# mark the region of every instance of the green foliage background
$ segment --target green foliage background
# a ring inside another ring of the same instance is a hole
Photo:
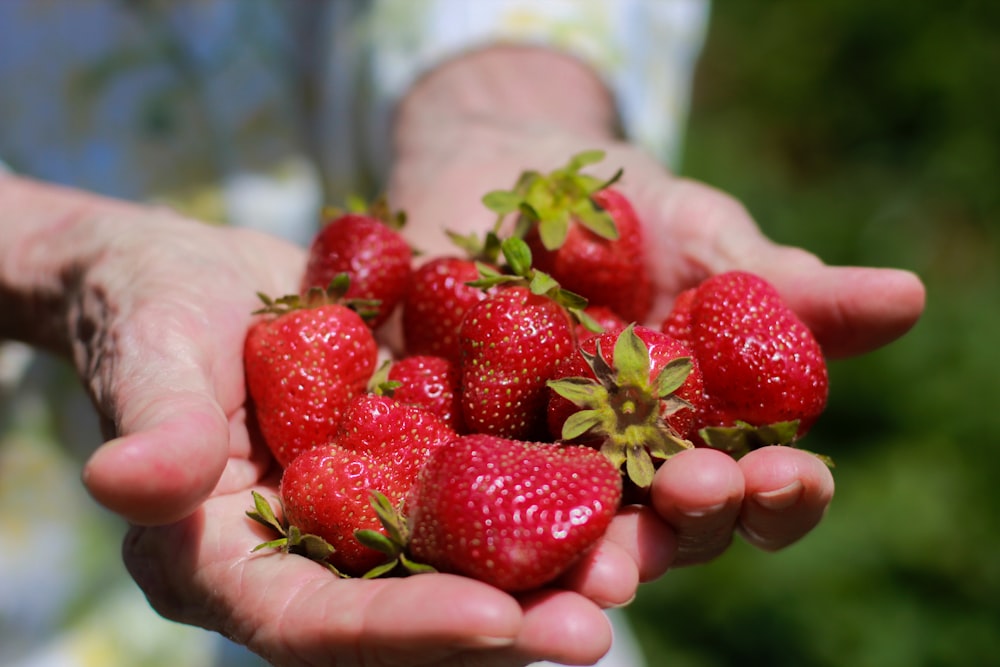
[[[772,239],[808,248],[830,263],[895,266],[917,271],[928,287],[926,315],[904,339],[863,358],[832,362],[830,407],[809,438],[808,447],[836,457],[837,496],[824,522],[803,541],[775,555],[758,552],[738,541],[726,555],[707,566],[673,572],[643,590],[630,611],[652,666],[699,667],[760,664],[871,667],[999,664],[1000,654],[1000,186],[1000,2],[919,3],[849,0],[807,3],[785,0],[765,3],[715,3],[709,37],[699,72],[683,172],[739,197]]]

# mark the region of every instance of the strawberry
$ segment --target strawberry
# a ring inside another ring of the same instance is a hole
[[[565,288],[582,295],[592,304],[610,307],[627,321],[643,321],[648,315],[652,302],[652,282],[646,265],[642,226],[628,198],[612,186],[621,176],[620,170],[611,180],[603,181],[579,172],[583,168],[604,158],[603,151],[589,151],[573,156],[567,165],[546,174],[529,171],[522,174],[513,190],[490,192],[483,198],[486,205],[502,217],[516,211],[519,215],[516,233],[526,240],[533,254],[536,268],[549,274]]]
[[[759,276],[741,271],[732,271],[711,277],[701,283],[693,294],[680,303],[680,309],[688,309],[689,345],[702,370],[705,396],[700,435],[708,443],[739,455],[761,444],[787,444],[804,436],[825,408],[828,392],[828,374],[821,348],[809,329],[784,302],[775,287]],[[677,315],[668,315],[664,325],[668,328],[679,320]]]
[[[510,592],[532,590],[552,581],[580,559],[601,537],[618,509],[622,491],[620,475],[604,457],[591,448],[512,440],[494,436],[478,434],[459,437],[432,454],[407,502],[410,524],[409,552],[413,558],[441,570],[473,577]]]
[[[413,355],[392,362],[385,371],[386,389],[380,390],[401,402],[419,406],[435,414],[453,430],[460,432],[464,430],[462,419],[461,394],[461,378],[459,366],[448,358],[428,355]]]
[[[469,310],[460,327],[459,342],[462,354],[461,372],[463,420],[468,431],[522,439],[542,437],[545,431],[546,382],[552,375],[557,364],[575,346],[573,313],[583,317],[581,310],[586,304],[575,295],[565,292],[546,274],[531,269],[531,255],[524,242],[517,238],[509,238],[503,244],[505,258],[514,275],[487,274],[478,284],[485,286],[506,286],[478,303]]]
[[[292,296],[273,301],[262,295],[265,305],[259,312],[266,315],[249,328],[244,347],[244,363],[248,390],[262,436],[278,463],[284,467],[300,452],[329,441],[340,421],[345,407],[357,395],[364,392],[376,366],[377,346],[371,331],[355,311],[335,300],[335,288],[328,292],[312,290],[306,299]]]
[[[314,287],[325,288],[337,274],[347,273],[351,279],[348,297],[378,302],[373,315],[367,322],[374,329],[386,321],[401,300],[408,284],[411,271],[412,250],[397,229],[402,224],[403,214],[391,214],[385,202],[381,200],[374,203],[370,209],[335,214],[314,237],[309,248],[307,264],[301,285],[302,293]]]
[[[349,451],[335,444],[327,444],[300,454],[284,471],[278,488],[286,523],[299,534],[315,536],[329,545],[332,550],[324,554],[326,561],[342,575],[359,576],[382,564],[387,558],[383,552],[365,545],[356,536],[356,531],[372,531],[385,534],[385,530],[377,513],[372,506],[372,491],[378,491],[390,498],[402,498],[408,489],[395,486],[375,457],[365,452]]]
[[[582,342],[578,350],[561,363],[549,385],[552,390],[548,406],[548,424],[553,437],[594,443],[619,469],[624,464],[629,478],[639,489],[646,489],[653,480],[654,466],[651,456],[663,460],[693,445],[687,440],[693,435],[696,415],[702,400],[702,378],[698,366],[685,344],[658,331],[640,326],[630,325],[621,331],[612,330]]]
[[[414,270],[402,304],[402,323],[405,348],[407,355],[433,355],[447,358],[457,363],[461,360],[457,341],[459,327],[467,311],[486,296],[485,290],[466,284],[479,279],[479,270],[474,260],[448,256],[433,259],[421,265]]]
[[[370,393],[358,396],[347,406],[339,428],[333,438],[334,443],[346,450],[370,455],[384,470],[384,478],[391,488],[381,490],[393,505],[397,505],[404,496],[391,490],[407,491],[412,484],[431,452],[456,436],[455,432],[438,416],[420,407],[404,403],[397,399]]]
[[[661,331],[679,340],[690,342],[691,338],[690,319],[691,310],[697,290],[696,288],[690,288],[681,292],[676,298],[670,311],[661,324]]]
[[[285,468],[280,481],[279,492],[285,521],[278,521],[265,500],[255,495],[255,511],[248,516],[278,532],[282,536],[257,547],[274,547],[297,553],[325,563],[342,576],[377,576],[393,571],[399,563],[411,572],[422,571],[420,566],[408,560],[403,552],[406,542],[406,529],[399,510],[431,453],[456,437],[455,433],[435,415],[419,407],[402,403],[386,396],[364,393],[354,398],[345,410],[340,426],[330,443],[304,451]]]

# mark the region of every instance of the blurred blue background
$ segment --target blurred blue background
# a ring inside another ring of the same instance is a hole
[[[987,2],[913,3],[855,0],[809,3],[786,0],[766,3],[716,3],[699,73],[682,172],[736,195],[773,239],[812,250],[828,262],[902,267],[919,273],[928,287],[927,313],[906,338],[863,358],[831,363],[831,405],[808,439],[807,447],[836,457],[837,494],[826,520],[807,539],[777,554],[762,554],[738,542],[726,555],[706,567],[677,571],[643,590],[630,612],[653,666],[688,667],[759,664],[873,667],[1000,664],[1000,390],[1000,244],[1000,4]]]

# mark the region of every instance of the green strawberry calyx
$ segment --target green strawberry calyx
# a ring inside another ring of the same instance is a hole
[[[301,532],[297,527],[277,518],[268,500],[256,491],[252,491],[254,509],[246,512],[249,518],[278,533],[280,537],[256,545],[251,552],[255,552],[265,549],[276,549],[282,552],[300,555],[322,564],[342,579],[347,577],[327,561],[336,549],[320,536]]]
[[[391,229],[398,231],[404,227],[407,221],[406,213],[401,210],[393,211],[389,204],[387,197],[383,195],[369,201],[358,195],[349,195],[346,199],[344,207],[334,206],[325,206],[322,211],[322,219],[331,221],[347,214],[362,215],[380,221]]]
[[[615,241],[619,235],[612,216],[593,201],[593,195],[618,181],[623,173],[620,169],[607,181],[580,172],[583,168],[601,161],[606,154],[600,150],[590,150],[573,155],[567,164],[546,174],[531,170],[523,172],[512,190],[497,190],[486,193],[481,201],[499,216],[498,224],[510,213],[519,213],[515,235],[522,237],[536,224],[542,243],[547,250],[554,250],[562,246],[566,239],[571,222],[575,221],[602,238]]]
[[[381,577],[397,571],[401,569],[405,574],[419,574],[437,571],[432,567],[414,560],[407,555],[409,536],[408,523],[397,508],[380,492],[372,490],[370,503],[385,530],[385,534],[376,530],[364,529],[355,531],[355,538],[368,548],[378,551],[386,556],[385,561],[365,573],[362,578],[368,579]]]
[[[505,270],[499,270],[489,265],[477,262],[480,278],[466,284],[486,290],[501,285],[524,285],[535,295],[548,297],[565,308],[575,320],[591,331],[601,333],[603,328],[595,319],[585,312],[588,302],[586,298],[576,293],[563,289],[551,275],[532,267],[532,253],[526,242],[516,236],[505,239],[501,245],[501,251],[505,261]]]
[[[750,452],[761,447],[776,445],[794,446],[798,438],[799,420],[792,420],[757,426],[738,420],[728,426],[707,426],[700,429],[698,434],[709,447],[723,451],[738,459]],[[809,452],[831,467],[835,467],[832,457],[814,452]]]
[[[401,514],[381,492],[370,490],[371,504],[387,534],[374,530],[360,529],[355,531],[355,537],[360,543],[385,555],[385,561],[363,574],[360,578],[371,579],[388,575],[401,569],[408,574],[418,574],[436,571],[432,567],[413,560],[405,553],[408,540],[408,528]],[[300,555],[323,565],[341,578],[350,578],[330,563],[328,559],[336,549],[320,536],[302,532],[295,526],[278,519],[266,498],[256,491],[251,491],[255,509],[245,512],[249,518],[278,533],[279,537],[256,545],[251,552],[269,549]]]
[[[256,292],[263,305],[251,313],[255,315],[274,315],[279,316],[290,312],[329,305],[341,305],[357,312],[359,316],[366,320],[377,315],[381,300],[375,299],[347,298],[351,276],[347,273],[338,273],[325,288],[311,287],[302,294],[290,294],[274,298],[262,292]]]
[[[582,409],[569,417],[563,425],[562,439],[568,441],[583,437],[599,437],[602,441],[600,449],[617,468],[624,467],[628,479],[641,489],[649,488],[655,472],[654,458],[664,460],[694,445],[677,435],[664,418],[681,409],[692,408],[691,404],[675,394],[691,372],[693,365],[689,357],[679,357],[668,362],[651,381],[649,349],[634,331],[634,325],[628,325],[617,338],[613,351],[614,365],[610,365],[605,359],[598,341],[595,355],[580,350],[595,378],[572,377],[549,381],[547,386]]]
[[[465,257],[481,263],[495,264],[500,256],[501,240],[498,223],[494,228],[489,230],[481,237],[474,232],[464,235],[451,230],[445,230],[445,234],[454,245],[463,252]]]
[[[403,386],[402,382],[389,379],[389,373],[393,364],[391,359],[382,363],[373,374],[368,383],[368,391],[379,396],[385,396],[389,398],[393,398],[395,391],[399,388]]]

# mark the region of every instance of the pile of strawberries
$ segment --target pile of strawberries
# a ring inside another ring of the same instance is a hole
[[[250,516],[281,534],[263,546],[309,555],[343,576],[374,576],[436,570],[472,576],[508,591],[531,590],[556,579],[596,543],[623,502],[641,502],[660,462],[692,446],[714,447],[738,456],[765,444],[790,444],[805,434],[825,407],[829,383],[824,358],[812,334],[764,279],[742,271],[716,275],[678,296],[674,309],[659,328],[644,326],[654,294],[646,266],[643,226],[614,178],[602,182],[583,170],[604,156],[597,151],[574,155],[566,166],[549,173],[523,172],[512,189],[487,193],[482,201],[497,214],[497,224],[482,238],[455,236],[456,254],[418,262],[398,230],[404,219],[383,205],[334,215],[314,238],[299,294],[265,301],[245,340],[245,369],[252,409],[263,438],[282,469],[278,514],[258,493]],[[394,358],[380,363],[377,332],[398,310],[405,349]]]

